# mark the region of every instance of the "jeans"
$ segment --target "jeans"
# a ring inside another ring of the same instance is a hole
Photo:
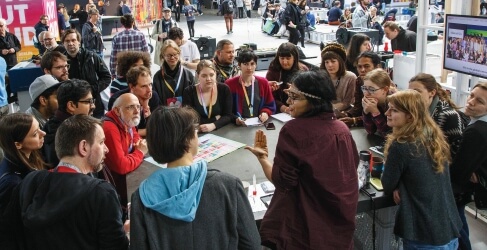
[[[420,242],[403,239],[403,249],[406,250],[457,250],[458,246],[458,238],[456,238],[444,245],[431,245],[420,243]]]
[[[458,204],[457,202],[457,207],[459,216],[461,219],[463,225],[460,231],[459,246],[461,250],[472,250],[471,244],[469,238],[469,230],[465,214],[465,205],[463,204]]]
[[[189,34],[190,37],[194,37],[195,35],[194,26],[195,20],[190,20],[192,21],[187,21],[187,23]]]

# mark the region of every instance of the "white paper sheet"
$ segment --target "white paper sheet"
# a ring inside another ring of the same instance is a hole
[[[245,125],[248,126],[259,126],[263,125],[261,121],[260,121],[258,117],[255,117],[251,118],[246,118],[245,121]]]
[[[289,121],[293,119],[289,114],[285,113],[279,113],[277,114],[271,115],[273,118],[285,123],[285,122]]]

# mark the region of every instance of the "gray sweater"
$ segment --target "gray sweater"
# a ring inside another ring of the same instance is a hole
[[[385,192],[391,194],[395,189],[399,189],[400,195],[400,201],[399,208],[397,212],[394,233],[400,237],[408,240],[417,241],[425,244],[438,245],[446,244],[459,236],[459,231],[462,225],[456,207],[450,181],[449,170],[447,166],[442,174],[437,174],[433,168],[433,161],[429,156],[424,146],[420,144],[419,151],[414,143],[399,143],[396,141],[390,146],[383,173],[382,182]]]
[[[170,249],[174,250],[205,249],[217,250],[222,249],[261,249],[259,234],[247,196],[239,179],[229,174],[212,169],[208,169],[199,206],[198,206],[195,218],[192,222],[188,222],[172,219],[144,206],[141,201],[138,188],[132,195],[131,216],[131,244],[130,249]]]

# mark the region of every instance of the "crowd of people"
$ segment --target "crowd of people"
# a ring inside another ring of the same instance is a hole
[[[487,83],[480,82],[472,88],[463,113],[431,75],[420,72],[409,81],[409,90],[397,90],[388,73],[382,67],[380,56],[371,51],[370,38],[362,34],[355,35],[347,48],[337,43],[328,43],[321,51],[320,67],[307,64],[300,57],[297,45],[303,34],[299,2],[291,0],[285,10],[293,13],[286,26],[290,34],[290,41],[280,44],[264,78],[256,75],[257,55],[251,49],[242,49],[237,53],[233,42],[225,38],[217,42],[214,58],[201,60],[198,51],[172,19],[170,9],[163,9],[163,18],[155,24],[151,37],[158,41],[154,61],[160,70],[151,73],[151,60],[144,35],[134,29],[133,15],[125,13],[120,19],[126,29],[114,36],[109,67],[103,60],[103,41],[97,38],[99,10],[90,8],[81,34],[75,29],[65,28],[58,46],[50,29],[39,31],[45,49],[38,61],[43,72],[30,86],[29,93],[33,101],[27,112],[8,114],[4,110],[4,93],[0,94],[0,146],[4,155],[0,165],[0,246],[4,249],[54,249],[65,248],[100,249],[143,249],[259,249],[264,246],[270,249],[352,249],[359,190],[357,184],[358,150],[349,128],[360,127],[384,141],[385,168],[382,178],[385,193],[399,206],[394,233],[401,238],[405,249],[426,247],[471,249],[464,209],[476,185],[487,178],[487,150],[485,146],[487,121]],[[264,124],[275,113],[287,113],[293,118],[281,128],[273,162],[270,158],[266,135],[261,129],[256,132],[253,146],[246,147],[257,159],[267,179],[276,186],[275,194],[258,229],[244,187],[238,178],[211,168],[208,162],[192,160],[198,151],[198,132],[208,133],[226,126],[245,126],[245,119],[258,118]],[[127,189],[127,175],[138,168],[147,154],[168,167],[152,173],[131,196]],[[3,88],[5,75],[19,46],[4,50],[0,59],[0,92]],[[385,34],[403,40],[393,23],[385,22]],[[371,17],[364,7],[368,0],[361,0],[356,9]],[[230,13],[226,13],[227,32],[232,33]],[[108,88],[110,94],[107,103],[102,102],[101,94]],[[0,19],[0,32],[5,38],[5,20]],[[45,25],[43,14],[39,26]],[[80,12],[79,7],[71,15]]]

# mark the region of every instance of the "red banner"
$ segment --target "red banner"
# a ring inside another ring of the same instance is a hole
[[[52,32],[57,35],[58,33],[57,11],[56,0],[0,0],[0,17],[6,20],[6,23],[8,32],[13,33],[20,41],[22,48],[17,54],[18,61],[26,60],[39,53],[33,44],[33,38],[35,35],[35,31],[34,26],[40,21],[40,16],[44,14],[48,15],[49,20],[48,23]]]

